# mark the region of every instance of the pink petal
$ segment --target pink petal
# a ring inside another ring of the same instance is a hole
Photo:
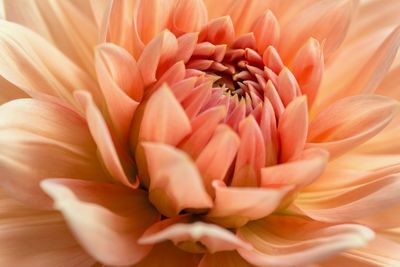
[[[308,127],[308,117],[306,96],[297,98],[288,105],[283,113],[280,118],[278,126],[278,132],[280,137],[281,147],[280,162],[286,162],[291,158],[297,156],[300,152],[304,148],[307,137]]]
[[[228,44],[228,45],[232,43],[234,39],[235,33],[231,18],[228,16],[224,16],[226,17],[221,17],[210,21],[204,26],[200,33],[199,38],[200,41],[208,41],[214,44]]]
[[[317,262],[351,248],[359,247],[363,246],[374,237],[374,233],[370,229],[360,225],[353,224],[329,225],[314,221],[292,216],[269,216],[265,219],[250,223],[238,230],[238,236],[252,244],[255,250],[238,249],[239,254],[250,263],[259,266],[274,266],[278,267],[285,266],[305,266],[308,264]]]
[[[174,9],[172,16],[173,29],[175,30],[175,33],[197,32],[200,31],[204,24],[208,21],[208,17],[207,10],[202,0],[178,0]]]
[[[106,180],[110,178],[103,172],[102,167],[96,156],[96,146],[92,139],[85,121],[78,113],[64,106],[48,102],[30,99],[21,99],[12,101],[2,105],[0,109],[0,145],[1,149],[0,164],[1,177],[0,182],[1,187],[18,199],[41,208],[49,208],[50,200],[37,185],[43,178],[61,175],[76,178]]]
[[[203,209],[209,208],[213,205],[211,199],[206,192],[200,175],[194,163],[185,153],[171,146],[158,143],[149,143],[145,142],[143,145],[147,161],[148,170],[150,179],[149,195],[150,199],[160,212],[168,217],[175,216],[181,211],[186,208]]]
[[[129,132],[134,113],[143,94],[143,86],[141,76],[135,61],[128,52],[117,46],[112,44],[104,44],[97,47],[96,54],[96,69],[99,82],[111,119],[112,123],[120,137],[125,143],[128,139]]]
[[[300,48],[295,57],[292,66],[294,75],[299,84],[302,94],[307,95],[310,107],[316,98],[321,81],[324,70],[324,60],[322,48],[321,48],[319,43],[316,39],[310,38],[308,42],[301,48]]]
[[[302,193],[295,199],[295,205],[304,213],[317,220],[331,222],[338,222],[349,221],[357,219],[361,219],[389,208],[399,203],[400,197],[398,193],[400,186],[399,174],[394,174],[368,182],[339,190],[306,193]]]
[[[316,149],[308,149],[301,152],[297,157],[286,163],[276,165],[261,169],[261,185],[266,187],[274,185],[296,185],[297,189],[302,188],[313,182],[321,176],[325,169],[328,160],[329,154],[326,150]]]
[[[284,66],[284,65],[281,58],[280,58],[279,54],[273,46],[267,46],[264,52],[263,53],[263,59],[264,65],[276,73],[280,73]]]
[[[34,267],[53,266],[74,266],[91,267],[96,261],[86,254],[75,240],[64,222],[63,218],[57,212],[42,211],[30,208],[11,198],[2,192],[0,192],[0,222],[2,226],[0,232],[0,266],[30,266]]]
[[[156,36],[144,49],[138,61],[138,66],[141,73],[144,84],[145,87],[156,81],[160,73],[164,73],[167,68],[175,62],[172,61],[175,56],[177,52],[178,46],[177,40],[173,34],[167,30],[165,30]]]
[[[265,146],[263,137],[260,129],[256,121],[253,116],[249,116],[239,124],[240,144],[235,164],[235,168],[232,182],[232,186],[255,186],[259,184],[260,174],[259,169],[265,165]]]
[[[98,148],[105,167],[114,179],[130,187],[136,187],[137,185],[134,181],[134,173],[133,164],[126,153],[120,149],[118,151],[117,149],[103,116],[95,104],[90,94],[83,91],[77,91],[74,95],[83,107],[91,134]]]
[[[176,60],[178,61],[182,60],[185,63],[187,63],[192,55],[193,52],[197,43],[198,37],[198,33],[186,33],[177,38],[178,46],[178,50],[179,52],[176,56]]]
[[[265,14],[259,17],[255,22],[252,28],[257,42],[257,48],[259,53],[262,54],[268,46],[277,47],[280,37],[280,28],[279,23],[273,13],[269,9]]]
[[[140,190],[130,190],[128,188],[106,183],[97,183],[80,180],[62,179],[49,179],[41,183],[42,187],[54,200],[54,207],[62,212],[68,224],[83,247],[95,258],[103,263],[110,265],[127,265],[137,263],[147,255],[151,250],[151,246],[144,246],[137,243],[138,238],[148,226],[159,220],[159,215],[147,200],[147,194]]]
[[[331,157],[335,157],[361,144],[375,135],[383,129],[391,120],[398,109],[396,101],[382,96],[373,96],[361,95],[359,96],[348,97],[334,103],[330,106],[318,114],[311,122],[308,139],[307,147],[318,147],[329,150]]]
[[[251,249],[251,246],[237,237],[230,231],[213,224],[209,224],[199,221],[192,223],[182,223],[174,219],[168,219],[155,224],[148,229],[146,231],[139,241],[140,244],[153,244],[168,240],[170,240],[176,245],[193,242],[194,247],[198,241],[201,244],[202,252],[206,252],[213,253],[221,251],[225,251],[234,250],[238,248],[242,248]]]
[[[266,159],[265,166],[276,165],[278,161],[278,155],[279,149],[277,127],[276,123],[275,114],[272,105],[269,100],[265,99],[263,107],[261,114],[260,125],[260,129],[262,133],[264,141],[265,147]]]
[[[232,163],[235,158],[240,144],[240,140],[236,133],[227,126],[223,125],[219,125],[216,129],[211,139],[199,155],[196,160],[196,164],[199,170],[202,175],[204,184],[206,188],[209,193],[213,191],[211,186],[212,180],[222,180],[225,178],[228,171]]]
[[[228,228],[239,228],[252,220],[256,220],[267,216],[277,209],[284,197],[292,187],[272,188],[243,188],[227,187],[223,181],[214,181],[213,186],[215,189],[215,195],[214,206],[207,215],[207,220],[211,221]]]

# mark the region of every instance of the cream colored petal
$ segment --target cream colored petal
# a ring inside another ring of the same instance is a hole
[[[30,204],[44,208],[48,208],[50,204],[49,198],[43,193],[38,184],[43,178],[58,176],[67,176],[74,178],[105,180],[110,178],[103,172],[102,167],[96,156],[96,148],[85,120],[77,113],[66,107],[53,103],[30,99],[22,99],[3,104],[0,108],[0,144],[1,149],[0,158],[1,186],[16,198],[26,201]]]
[[[239,254],[247,261],[257,266],[261,267],[274,266],[278,267],[283,266],[287,267],[292,266],[307,266],[307,265],[335,255],[347,249],[364,246],[370,240],[374,237],[374,233],[370,229],[360,225],[353,224],[329,225],[299,217],[287,216],[269,216],[265,219],[252,222],[238,230],[239,237],[253,245],[253,250],[238,249]]]
[[[158,212],[151,205],[147,199],[147,193],[140,190],[131,190],[125,187],[108,183],[91,182],[82,180],[62,179],[47,179],[41,183],[42,188],[54,199],[54,208],[62,212],[69,226],[83,247],[95,258],[104,264],[113,265],[130,265],[138,262],[146,256],[151,250],[151,246],[143,246],[138,244],[137,241],[146,228],[160,219]]]
[[[32,209],[13,199],[2,191],[0,193],[0,266],[34,267],[52,266],[57,267],[71,267],[76,266],[91,267],[96,261],[86,254],[73,237],[60,214],[55,212],[43,211]]]
[[[69,102],[74,103],[72,92],[76,90],[87,90],[93,93],[96,101],[100,101],[99,94],[97,86],[90,76],[44,39],[32,31],[17,24],[5,21],[0,21],[0,76],[12,83],[29,94],[31,92],[38,92],[62,98]]]
[[[6,19],[17,23],[29,28],[40,34],[71,59],[75,63],[94,76],[93,54],[92,50],[97,43],[98,31],[92,12],[89,1],[76,1],[72,0],[58,1],[24,0],[17,1],[9,0],[5,0],[4,3]]]

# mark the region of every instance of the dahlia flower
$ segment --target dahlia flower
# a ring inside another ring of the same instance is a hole
[[[113,0],[3,0],[4,15],[0,25],[0,266],[52,267],[57,266],[169,266],[173,267],[306,266],[400,266],[400,141],[399,137],[400,61],[397,51],[400,45],[400,0],[359,1],[355,0]]]

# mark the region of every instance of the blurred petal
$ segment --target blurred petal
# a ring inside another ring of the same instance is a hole
[[[0,143],[1,151],[0,158],[1,186],[15,197],[28,203],[43,208],[49,208],[50,200],[37,185],[44,178],[56,176],[68,176],[73,178],[105,180],[109,177],[102,171],[102,167],[97,158],[95,145],[91,137],[87,124],[79,114],[64,106],[48,102],[30,99],[22,99],[9,102],[0,106]]]
[[[99,93],[96,85],[89,75],[72,62],[72,61],[51,45],[42,37],[26,28],[19,25],[2,20],[0,23],[0,76],[17,86],[29,94],[30,91],[44,93],[64,99],[70,102],[74,103],[72,92],[76,90],[87,90],[94,94],[95,99],[99,101]]]
[[[155,224],[149,228],[139,240],[139,244],[151,244],[158,243],[163,241],[170,240],[176,245],[183,245],[186,243],[192,242],[199,246],[205,252],[214,253],[219,251],[234,250],[238,248],[243,248],[250,249],[251,247],[233,234],[233,233],[228,230],[213,224],[208,224],[203,222],[185,223],[176,222],[176,219],[169,219]]]
[[[212,254],[205,254],[201,260],[198,266],[199,267],[250,267],[254,266],[250,264],[243,259],[237,252],[233,252],[229,251],[230,252],[219,252]]]
[[[201,30],[202,26],[206,23],[208,19],[207,10],[202,0],[178,0],[174,9],[172,13],[172,18],[173,28],[178,34],[184,32],[196,32]]]
[[[308,139],[307,147],[318,147],[329,150],[331,157],[336,157],[353,148],[361,144],[375,135],[383,129],[391,120],[398,109],[397,102],[389,98],[378,96],[365,96],[361,95],[359,96],[347,97],[336,102],[318,114],[311,122]]]
[[[142,144],[145,151],[150,179],[149,197],[152,202],[159,210],[163,214],[169,217],[175,216],[184,209],[190,208],[199,209],[210,208],[213,202],[206,192],[200,175],[194,163],[185,153],[175,148],[168,145],[157,143],[149,143],[147,142]]]
[[[368,182],[339,190],[303,193],[299,194],[295,201],[295,205],[305,214],[317,220],[331,222],[342,222],[360,219],[376,214],[399,203],[400,197],[398,193],[400,189],[400,183],[399,174],[394,174]]]
[[[58,267],[71,266],[75,266],[90,267],[96,262],[82,250],[63,221],[63,218],[57,213],[32,209],[18,202],[2,192],[0,192],[0,222],[1,226],[0,235],[0,266],[7,266],[35,267],[52,266]]]
[[[370,240],[374,237],[374,233],[370,229],[363,226],[354,224],[330,225],[297,217],[287,216],[270,216],[265,219],[250,223],[238,230],[238,235],[244,240],[250,243],[254,246],[254,250],[238,249],[239,254],[247,261],[257,266],[301,266],[316,262],[338,253],[347,249],[364,246]]]
[[[127,265],[137,263],[147,255],[151,250],[151,246],[143,246],[138,244],[137,241],[140,236],[148,226],[159,220],[159,214],[151,205],[147,199],[147,195],[144,191],[138,190],[131,190],[125,187],[120,186],[107,183],[99,183],[80,180],[62,179],[49,179],[42,182],[42,187],[54,200],[54,207],[62,212],[68,224],[82,245],[92,256],[103,263],[111,265]]]

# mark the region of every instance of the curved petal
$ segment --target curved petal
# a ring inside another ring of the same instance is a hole
[[[293,186],[288,186],[280,188],[243,188],[227,187],[223,181],[214,181],[213,185],[215,189],[215,195],[214,205],[207,215],[207,220],[208,220],[228,228],[237,228],[242,226],[251,220],[256,220],[265,217],[275,211],[281,203],[283,199],[292,187]]]
[[[41,183],[42,188],[54,199],[54,207],[58,210],[62,212],[68,224],[84,248],[95,258],[103,263],[111,265],[127,265],[137,263],[147,255],[151,250],[151,246],[138,245],[137,241],[146,228],[160,219],[158,212],[151,205],[147,199],[147,195],[144,191],[138,190],[131,190],[126,187],[105,183],[90,182],[81,180],[61,179],[48,179]]]
[[[226,252],[219,252],[212,254],[205,254],[202,258],[198,266],[199,267],[250,267],[254,266],[244,260],[237,252],[228,251]]]
[[[204,24],[208,21],[208,17],[207,10],[204,4],[203,0],[178,0],[174,9],[172,13],[172,24],[176,34],[183,33],[196,32],[200,31]]]
[[[24,0],[18,1],[4,0],[5,17],[7,20],[12,21],[31,29],[45,38],[66,55],[75,63],[83,68],[92,75],[94,74],[93,63],[94,60],[92,50],[97,43],[98,31],[92,12],[89,1],[72,1],[74,0],[58,1]]]
[[[91,267],[96,261],[85,253],[76,241],[65,224],[63,218],[57,212],[42,211],[30,208],[11,198],[0,190],[0,265],[3,266],[39,267],[48,266],[74,266]]]
[[[189,208],[200,209],[206,209],[212,207],[212,200],[206,192],[200,175],[193,161],[183,152],[171,146],[158,143],[147,143],[143,143],[144,151],[147,160],[148,170],[150,178],[149,197],[153,204],[159,209],[161,213],[169,217],[176,216],[181,210]]]
[[[176,245],[185,247],[185,242],[188,246],[186,248],[190,248],[188,243],[192,243],[199,251],[213,253],[221,251],[234,250],[238,248],[242,248],[251,249],[251,246],[243,241],[228,230],[213,224],[209,224],[199,221],[192,223],[181,223],[175,219],[169,219],[155,224],[149,228],[139,240],[139,244],[151,244],[158,243],[163,241],[170,240]]]
[[[400,189],[400,183],[399,174],[394,174],[373,181],[347,188],[325,192],[318,192],[300,193],[294,203],[303,213],[317,220],[331,222],[339,222],[350,221],[367,217],[378,213],[399,203],[400,199],[398,192]]]
[[[134,181],[135,173],[133,168],[133,164],[128,156],[121,149],[117,150],[113,141],[113,139],[105,121],[101,113],[95,104],[90,94],[82,91],[79,91],[74,94],[79,103],[83,106],[90,131],[101,155],[104,165],[114,179],[130,187],[136,187],[137,185]]]
[[[127,143],[130,128],[134,114],[139,102],[142,98],[144,89],[141,76],[137,66],[136,62],[127,51],[113,44],[103,44],[97,47],[95,60],[97,77],[111,118],[112,124],[123,141]]]
[[[345,98],[336,102],[318,114],[312,121],[309,128],[308,147],[318,147],[329,150],[331,157],[335,157],[359,145],[372,137],[382,130],[393,118],[398,109],[397,102],[389,98],[378,96],[359,95]]]
[[[297,156],[304,148],[307,137],[308,127],[308,121],[307,100],[305,96],[297,98],[288,105],[283,113],[280,118],[278,126],[278,133],[280,137],[281,147],[281,153],[280,158],[281,162],[286,162],[291,158]]]
[[[20,89],[0,76],[0,104],[2,104],[15,99],[22,98],[28,98],[29,96]]]
[[[43,93],[59,97],[71,103],[75,103],[71,93],[76,90],[89,90],[94,96],[97,102],[100,100],[99,92],[97,86],[90,76],[54,47],[43,38],[37,34],[30,30],[17,24],[1,20],[0,23],[0,76],[17,86],[29,94],[31,91]]]
[[[149,254],[142,260],[137,264],[132,267],[147,267],[151,266],[174,267],[181,267],[196,266],[200,260],[201,254],[186,252],[172,244],[173,243],[166,241],[168,242],[163,242],[155,245]]]
[[[234,40],[235,34],[235,30],[230,17],[228,15],[223,17],[217,18],[210,21],[203,28],[200,33],[199,37],[199,41],[203,42],[204,41],[208,41],[214,44],[225,44],[230,45]]]
[[[239,237],[253,245],[254,250],[238,249],[239,254],[247,261],[257,266],[274,266],[278,267],[301,266],[316,262],[339,253],[347,249],[364,246],[370,240],[374,237],[374,233],[370,229],[360,225],[353,224],[329,225],[318,222],[291,216],[269,216],[265,219],[252,222],[238,230]]]
[[[329,153],[327,151],[320,149],[306,149],[294,159],[286,163],[276,165],[261,169],[261,185],[266,187],[276,185],[295,185],[299,189],[304,187],[311,183],[321,176],[325,169],[329,157]]]
[[[102,167],[97,158],[95,145],[91,137],[87,124],[79,114],[66,107],[53,103],[31,99],[22,99],[9,102],[0,106],[0,170],[1,176],[0,185],[15,197],[28,203],[43,208],[50,207],[50,200],[37,185],[44,178],[55,176],[68,176],[72,178],[108,180],[108,176],[102,171]]]

